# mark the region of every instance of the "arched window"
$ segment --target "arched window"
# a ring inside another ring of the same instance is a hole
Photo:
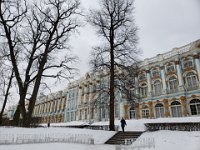
[[[155,105],[156,118],[163,118],[164,116],[164,109],[163,104],[159,103]]]
[[[166,72],[168,73],[176,71],[175,70],[175,69],[174,65],[167,65],[166,68]]]
[[[193,60],[191,59],[187,59],[183,61],[183,67],[184,69],[188,68],[193,67]]]
[[[147,105],[144,105],[142,108],[142,118],[149,118],[149,109]]]
[[[186,83],[188,90],[192,89],[191,90],[198,87],[196,75],[192,72],[189,72],[186,76]]]
[[[158,69],[154,69],[151,71],[152,77],[155,77],[160,76],[160,73]]]
[[[190,101],[190,103],[191,115],[200,115],[200,100],[198,99],[194,99]]]
[[[153,87],[154,89],[154,95],[157,96],[161,95],[162,93],[162,86],[160,81],[158,80],[157,79],[154,83]]]
[[[145,83],[141,85],[140,89],[140,93],[141,97],[147,97],[147,84]]]
[[[135,119],[136,118],[135,109],[136,108],[132,107],[130,109],[130,119]]]
[[[176,77],[173,76],[169,78],[169,87],[170,93],[174,93],[178,91],[178,82]]]
[[[147,74],[143,73],[139,75],[139,80],[142,81],[140,80],[145,80],[146,79],[146,75]]]
[[[171,109],[172,117],[182,117],[182,110],[181,103],[177,101],[175,101],[171,103]]]

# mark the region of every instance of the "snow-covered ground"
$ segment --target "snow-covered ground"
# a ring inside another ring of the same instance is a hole
[[[87,136],[88,135],[94,138],[94,145],[80,144],[59,143],[37,144],[12,145],[0,145],[0,150],[28,150],[26,149],[33,150],[56,150],[54,149],[63,150],[69,149],[72,150],[114,150],[117,148],[113,145],[105,145],[104,142],[108,140],[112,136],[117,132],[111,131],[107,131],[93,130],[85,129],[63,128],[56,128],[52,127],[48,128],[33,128],[29,129],[21,128],[14,128],[0,127],[0,134],[39,134],[78,134]],[[148,138],[154,139],[155,143],[155,147],[149,148],[142,148],[139,150],[179,150],[177,149],[184,150],[200,150],[200,131],[191,132],[181,131],[170,131],[164,130],[166,131],[147,132],[143,133],[138,140]],[[200,117],[187,117],[183,118],[151,119],[131,120],[127,120],[127,127],[124,129],[127,131],[144,131],[145,129],[144,123],[151,122],[200,122]],[[97,122],[99,123],[94,123],[94,125],[108,125],[108,122]],[[74,122],[74,125],[80,124],[84,124],[84,122]],[[115,125],[119,124],[119,120],[115,120]],[[58,126],[61,125],[63,126],[63,124],[57,124]],[[72,123],[69,124],[73,125]]]

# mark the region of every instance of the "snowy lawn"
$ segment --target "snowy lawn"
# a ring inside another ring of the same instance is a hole
[[[200,131],[191,132],[177,131],[170,131],[164,130],[166,131],[147,132],[143,133],[139,138],[138,141],[139,139],[148,138],[154,138],[155,142],[155,149],[153,148],[145,148],[140,150],[200,150]]]
[[[61,134],[70,134],[85,135],[85,137],[89,136],[94,138],[94,144],[102,144],[104,143],[117,132],[113,131],[109,131],[95,130],[84,129],[70,128],[55,128],[51,127],[49,128],[0,128],[0,134],[44,134],[42,135],[48,134],[52,135],[52,136]]]
[[[94,145],[81,144],[63,143],[59,143],[37,144],[11,145],[0,145],[0,150],[28,150],[26,149],[33,150],[56,150],[54,149],[63,150],[68,150],[66,149],[75,150],[115,150],[115,145],[105,145],[104,143],[117,132],[95,130],[71,128],[56,128],[52,127],[48,128],[32,128],[28,129],[22,128],[8,128],[0,127],[0,134],[57,134],[84,134],[85,136],[89,135],[94,138]],[[149,138],[153,138],[155,142],[155,148],[142,148],[139,150],[200,150],[200,131],[191,132],[177,131],[170,131],[164,130],[166,131],[144,132],[139,139]],[[184,118],[173,118],[151,119],[131,120],[127,120],[127,127],[124,129],[127,131],[144,131],[145,129],[144,123],[157,122],[200,122],[200,117],[188,117]],[[99,123],[94,123],[94,125],[108,125],[108,122],[97,122]],[[118,125],[120,121],[116,119],[115,124]]]

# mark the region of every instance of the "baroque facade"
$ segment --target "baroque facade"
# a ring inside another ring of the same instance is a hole
[[[147,118],[170,117],[178,117],[196,115],[200,115],[200,52],[200,39],[187,45],[179,48],[175,48],[171,51],[163,54],[159,54],[155,57],[149,59],[145,59],[140,65],[140,72],[138,77],[137,88],[136,92],[140,95],[141,99],[133,109],[133,117],[140,118]]]
[[[34,109],[33,116],[38,119],[37,122],[42,123],[53,123],[64,122],[65,108],[66,105],[65,90],[64,91],[60,91],[54,94],[49,94],[48,96],[42,95],[37,99]]]
[[[120,89],[121,84],[120,81],[116,81],[118,86],[115,90],[115,117],[118,118],[124,117],[127,119],[137,118],[135,119],[146,118],[173,117],[191,116],[194,115],[200,115],[200,40],[198,40],[189,44],[179,48],[175,48],[170,51],[163,54],[159,54],[155,57],[146,59],[139,64],[139,71],[138,75],[135,79],[134,93],[137,95],[137,99],[135,99],[135,103],[131,103],[127,96]],[[37,101],[34,112],[34,116],[40,118],[40,123],[57,122],[66,122],[78,120],[87,121],[89,122],[94,121],[108,120],[109,116],[109,95],[108,91],[109,83],[109,76],[108,71],[105,70],[98,74],[88,73],[83,77],[73,82],[69,83],[66,89],[55,94],[41,97]],[[119,69],[117,73],[121,73]]]

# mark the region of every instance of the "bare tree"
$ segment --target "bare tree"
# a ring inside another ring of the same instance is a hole
[[[79,8],[80,4],[79,0],[42,0],[27,4],[27,0],[14,0],[6,1],[0,0],[0,23],[1,37],[5,39],[9,49],[9,53],[18,87],[19,93],[19,103],[14,118],[14,122],[18,123],[20,113],[22,116],[22,126],[30,126],[32,114],[33,112],[36,100],[41,83],[43,78],[63,78],[68,79],[73,72],[75,68],[72,67],[72,63],[77,60],[77,57],[70,55],[69,50],[70,48],[67,42],[71,34],[75,32],[80,25],[77,17],[81,15],[81,11]],[[25,100],[29,100],[28,109],[25,108]]]
[[[109,68],[110,76],[110,83],[109,87],[110,101],[109,105],[110,109],[110,120],[109,124],[110,130],[114,130],[114,98],[115,81],[117,77],[116,70],[123,70],[121,75],[125,74],[130,73],[130,68],[132,68],[132,64],[137,61],[136,57],[138,53],[136,46],[138,39],[136,35],[137,31],[137,28],[134,23],[133,12],[134,9],[133,4],[133,0],[100,0],[100,10],[91,10],[89,17],[89,22],[97,29],[97,33],[102,39],[102,45],[94,48],[93,52],[91,54],[92,58],[91,63],[94,71],[98,71],[105,68]]]
[[[0,96],[2,103],[2,107],[0,113],[0,126],[1,126],[3,122],[2,123],[3,115],[4,111],[9,97],[10,95],[10,90],[12,86],[12,82],[14,73],[12,69],[13,68],[8,65],[9,64],[4,64],[5,59],[6,61],[5,57],[9,57],[5,55],[4,56],[0,56],[0,63],[1,61],[0,66]]]

